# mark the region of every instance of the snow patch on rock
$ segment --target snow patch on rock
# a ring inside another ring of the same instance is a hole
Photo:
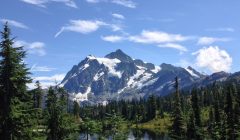
[[[73,96],[72,99],[74,101],[80,102],[85,101],[89,100],[88,99],[88,94],[91,93],[91,87],[88,87],[85,93],[80,93],[82,92],[77,93],[73,93],[72,96]]]
[[[198,78],[200,77],[191,70],[187,68],[184,69],[191,75]]]
[[[97,60],[99,64],[103,64],[104,65],[108,68],[109,72],[110,77],[111,76],[115,76],[119,78],[123,77],[122,76],[122,73],[121,72],[116,70],[115,68],[117,65],[117,64],[121,62],[119,59],[113,58],[115,59],[103,58],[99,58],[92,56],[88,56],[87,58],[91,60]]]
[[[153,73],[158,73],[161,69],[161,67],[159,66],[155,66],[155,69],[151,70]]]

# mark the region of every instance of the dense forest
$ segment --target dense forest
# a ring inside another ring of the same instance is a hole
[[[16,140],[20,139],[27,140],[35,139],[38,140],[42,139],[53,140],[78,139],[81,132],[86,135],[79,139],[88,139],[89,134],[98,134],[100,139],[106,139],[110,134],[112,139],[126,139],[125,133],[130,128],[135,130],[148,129],[157,133],[166,132],[173,139],[202,139],[231,140],[240,139],[240,95],[238,91],[240,91],[240,87],[235,81],[226,83],[216,82],[206,87],[200,88],[195,88],[189,91],[179,91],[179,84],[180,80],[176,77],[174,86],[175,92],[167,96],[162,97],[151,95],[149,97],[138,100],[126,101],[111,101],[106,105],[100,104],[92,106],[77,103],[69,100],[67,92],[62,88],[56,85],[47,89],[47,95],[41,87],[41,83],[36,82],[36,88],[28,91],[27,84],[31,82],[30,73],[24,61],[26,54],[23,46],[13,48],[14,38],[11,38],[11,32],[6,22],[1,33],[2,39],[0,45],[0,116],[0,140]]]

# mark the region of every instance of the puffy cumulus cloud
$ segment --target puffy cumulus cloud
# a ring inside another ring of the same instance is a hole
[[[158,45],[158,47],[167,48],[171,48],[179,50],[182,52],[184,52],[188,51],[187,48],[179,44],[171,43],[165,43],[167,44],[162,44]]]
[[[114,43],[117,42],[123,41],[124,39],[124,37],[115,35],[111,35],[109,36],[105,36],[101,37],[102,39],[102,40]]]
[[[206,68],[212,72],[226,71],[226,72],[230,71],[232,63],[232,59],[230,55],[224,50],[219,49],[219,47],[217,46],[211,46],[207,48],[205,47],[201,49],[196,52],[193,53],[193,55],[196,55],[196,64],[197,66],[202,68]]]
[[[78,8],[75,2],[73,1],[75,0],[19,0],[25,3],[30,4],[41,7],[46,8],[46,4],[49,3],[54,2],[63,3],[67,6],[74,8]]]
[[[114,13],[111,15],[115,18],[120,19],[125,19],[125,17],[123,15],[115,13]]]
[[[170,34],[165,32],[159,31],[153,31],[143,30],[140,35],[130,36],[129,39],[131,41],[138,43],[152,44],[155,43],[153,44],[159,43],[157,44],[161,43],[176,42],[180,42],[185,41],[191,38],[187,37],[186,37],[179,34]]]
[[[200,45],[208,45],[212,44],[216,42],[226,42],[231,40],[228,38],[222,38],[208,37],[200,37],[198,40],[197,44]]]
[[[32,43],[20,40],[18,40],[14,42],[14,47],[19,47],[23,46],[26,51],[31,54],[35,54],[41,56],[42,56],[46,55],[45,48],[44,50],[45,44],[46,43],[40,42],[30,42]]]
[[[6,23],[6,22],[11,26],[13,26],[19,28],[25,29],[29,29],[29,27],[25,25],[25,24],[14,20],[6,19],[0,19],[0,20],[2,23]]]
[[[117,25],[113,24],[109,24],[102,21],[96,20],[70,20],[70,23],[67,25],[62,27],[55,35],[55,37],[58,37],[62,32],[67,31],[77,32],[79,33],[86,34],[97,31],[99,28],[104,26],[107,27],[111,28],[114,32],[115,31],[121,30],[121,27]]]
[[[41,85],[43,88],[47,88],[51,86],[53,86],[60,83],[63,79],[65,76],[65,74],[57,74],[50,76],[46,76],[32,77],[33,78],[33,83],[30,83],[27,85],[29,89],[31,89],[35,88],[35,84],[34,82],[39,81]]]

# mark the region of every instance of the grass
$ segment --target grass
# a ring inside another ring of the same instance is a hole
[[[169,114],[165,114],[163,118],[157,116],[156,118],[145,123],[138,124],[138,128],[140,129],[144,129],[157,133],[167,133],[168,131],[168,129],[171,125],[171,120]],[[137,127],[135,123],[132,127],[132,128],[136,128]]]

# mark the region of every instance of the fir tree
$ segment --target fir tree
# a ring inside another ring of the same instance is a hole
[[[202,136],[202,129],[201,131],[202,127],[201,124],[200,111],[199,100],[198,96],[197,91],[196,89],[193,89],[191,93],[192,99],[191,97],[192,107],[193,112],[195,127],[196,127],[195,129],[196,133],[195,131],[196,135],[196,139],[203,139],[201,138]]]
[[[175,91],[176,89],[175,95],[175,99],[174,108],[175,108],[172,115],[173,119],[173,125],[172,123],[170,134],[173,139],[180,139],[180,140],[185,138],[185,131],[184,120],[182,114],[180,99],[179,90],[179,86],[178,79],[176,76],[175,81]]]
[[[234,118],[233,103],[232,90],[229,86],[228,89],[226,99],[226,103],[225,110],[227,118],[227,138],[231,140],[235,139],[235,132],[236,134],[234,127],[235,129],[234,122]]]
[[[33,90],[33,96],[34,104],[34,108],[41,108],[42,106],[42,97],[43,95],[41,86],[39,81],[36,81],[35,85],[36,87],[37,88]]]
[[[79,118],[80,108],[78,102],[74,101],[73,106],[73,113],[76,118]]]
[[[149,96],[147,104],[147,116],[148,120],[151,120],[155,118],[156,114],[157,107],[156,103],[156,99],[154,95],[150,95],[152,96]]]
[[[26,84],[30,82],[29,73],[23,60],[26,54],[22,47],[13,47],[14,39],[10,38],[11,33],[7,23],[6,23],[2,32],[1,31],[2,39],[0,46],[0,87],[0,115],[2,116],[0,122],[0,127],[3,131],[0,131],[0,140],[6,140],[19,138],[26,139],[31,139],[31,120],[30,122],[31,114],[31,97],[28,93]]]
[[[47,110],[48,114],[48,118],[47,125],[48,123],[47,130],[47,139],[50,140],[62,140],[69,137],[70,134],[75,130],[77,126],[75,125],[73,120],[74,120],[68,113],[67,115],[66,105],[67,107],[66,101],[65,92],[63,89],[56,86],[55,88],[51,87],[49,89],[46,102]]]
[[[196,128],[194,120],[196,119],[194,119],[194,115],[192,111],[192,109],[189,114],[190,114],[189,121],[188,119],[187,126],[187,138],[190,139],[196,139],[197,138],[196,135]]]

